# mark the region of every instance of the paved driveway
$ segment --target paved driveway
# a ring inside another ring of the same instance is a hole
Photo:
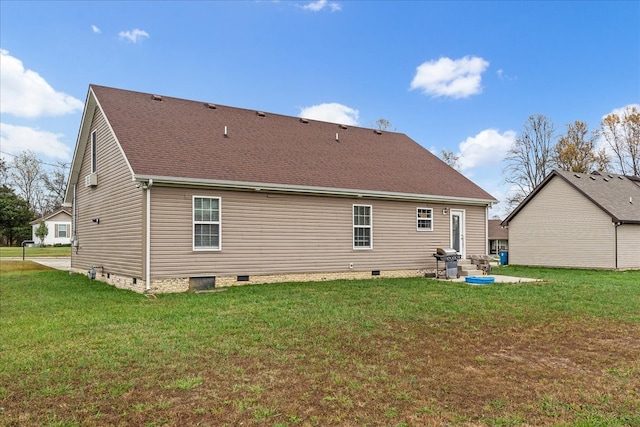
[[[70,258],[64,257],[44,257],[42,258],[26,257],[25,260],[36,262],[40,264],[45,265],[49,267],[61,270],[70,270]],[[9,260],[22,260],[22,258],[2,258]]]

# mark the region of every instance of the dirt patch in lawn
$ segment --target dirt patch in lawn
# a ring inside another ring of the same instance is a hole
[[[276,331],[259,345],[223,351],[214,346],[197,348],[190,354],[179,354],[152,367],[133,364],[121,372],[105,372],[98,370],[69,372],[65,380],[52,385],[49,392],[25,389],[18,383],[4,384],[0,413],[6,425],[38,425],[57,422],[81,425],[262,425],[276,426],[377,425],[553,425],[589,419],[632,425],[640,420],[640,325],[578,321],[540,325],[474,325],[439,322],[384,323],[380,326],[355,333],[348,328],[312,331],[306,336],[288,336],[287,331]]]

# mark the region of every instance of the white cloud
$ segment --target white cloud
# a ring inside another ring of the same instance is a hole
[[[481,82],[481,75],[489,65],[489,62],[479,57],[474,57],[466,56],[457,60],[444,57],[437,60],[425,62],[417,67],[417,72],[411,83],[411,90],[416,89],[421,89],[424,93],[435,97],[446,96],[454,98],[463,98],[480,93],[482,91]]]
[[[38,73],[24,68],[22,61],[10,55],[8,51],[0,49],[0,93],[0,112],[22,117],[34,118],[41,116],[52,116],[73,113],[83,108],[83,102],[65,93],[55,91]]]
[[[148,38],[150,37],[148,33],[146,31],[142,30],[136,28],[130,31],[122,31],[118,34],[121,39],[125,39],[131,41],[132,43],[136,43],[137,42],[143,38]]]
[[[640,104],[630,104],[623,107],[618,108],[614,109],[609,113],[606,114],[602,116],[602,120],[603,119],[610,114],[615,114],[619,116],[620,118],[625,112],[625,111],[629,110],[633,108],[640,110]]]
[[[465,170],[480,166],[486,167],[489,166],[496,166],[502,161],[516,139],[516,132],[512,131],[507,131],[501,134],[495,129],[486,129],[477,134],[476,136],[468,138],[460,144],[459,162],[461,170]]]
[[[71,153],[70,147],[59,140],[63,135],[35,129],[29,127],[0,123],[0,143],[3,152],[14,154],[27,150],[30,150],[37,154],[41,154],[53,159],[69,160]]]
[[[302,108],[299,117],[348,125],[358,125],[359,111],[338,103],[324,103],[322,104]]]
[[[325,8],[329,8],[330,12],[340,11],[342,7],[339,3],[335,2],[330,2],[327,0],[318,0],[311,2],[301,8],[310,11],[316,12],[320,11]]]
[[[96,25],[92,25],[91,27],[93,32],[98,34],[102,32],[101,31]]]

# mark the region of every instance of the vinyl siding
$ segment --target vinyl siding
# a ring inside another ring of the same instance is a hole
[[[144,207],[142,190],[136,188],[125,159],[99,108],[97,108],[91,123],[91,129],[88,135],[89,142],[83,156],[76,193],[75,207],[76,221],[76,234],[79,244],[78,251],[72,250],[72,267],[76,269],[89,269],[92,265],[104,267],[105,274],[111,272],[142,279],[142,259],[143,237],[142,220]],[[97,164],[98,186],[91,188],[85,186],[85,177],[90,173],[91,151],[90,137],[93,130],[97,130]],[[96,218],[101,219],[99,224],[92,222]]]
[[[618,227],[618,268],[625,269],[640,269],[640,224],[624,224]]]
[[[561,179],[554,178],[509,222],[509,264],[521,265],[592,268],[615,268],[615,234],[614,226],[609,216],[581,194]]]
[[[220,276],[410,269],[434,268],[436,262],[432,255],[436,247],[449,245],[449,215],[442,215],[442,206],[409,202],[403,202],[230,191],[198,190],[153,186],[151,193],[151,278],[186,277],[211,275]],[[221,251],[192,251],[192,200],[194,196],[221,197]],[[373,250],[353,250],[352,209],[354,204],[372,205]],[[485,209],[467,207],[468,223],[467,233],[474,248],[480,244],[484,248],[484,227],[471,233],[472,227],[483,221]],[[434,231],[416,231],[416,207],[433,208]]]
[[[465,211],[466,227],[466,252],[467,256],[474,255],[483,255],[487,253],[487,226],[488,226],[485,207],[467,207]]]

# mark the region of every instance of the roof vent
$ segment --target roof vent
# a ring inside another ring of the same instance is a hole
[[[162,101],[162,96],[158,95],[152,95],[151,99],[155,101]]]
[[[310,123],[309,122],[309,120],[304,118],[300,118],[300,122],[306,124]]]
[[[226,126],[224,126],[224,137],[228,137],[229,136],[228,133],[228,127]]]
[[[209,109],[217,109],[217,106],[214,104],[210,103],[206,103],[205,106]]]
[[[593,176],[590,176],[590,179],[594,181],[597,179]]]
[[[339,133],[336,133],[335,138],[336,141],[339,142]]]
[[[622,176],[618,176],[619,179],[622,180],[624,179]]]
[[[608,178],[604,178],[602,179],[606,182],[609,182],[609,179]]]
[[[606,175],[610,178],[614,178],[613,175],[609,174]]]
[[[580,175],[576,173],[576,174],[573,175],[577,178],[580,178]]]
[[[375,129],[374,132],[379,135],[383,134],[382,133],[382,131],[378,129]]]
[[[264,112],[260,111],[256,111],[256,114],[260,117],[264,117],[267,115]]]
[[[348,129],[348,126],[343,124],[341,124],[338,126],[342,129],[346,129],[344,130]]]

